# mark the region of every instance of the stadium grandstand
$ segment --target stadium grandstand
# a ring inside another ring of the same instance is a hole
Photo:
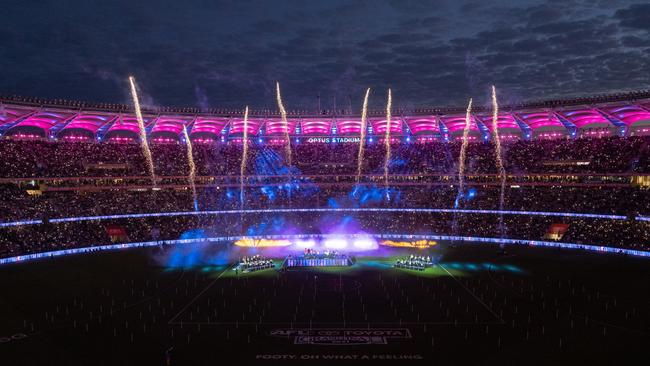
[[[639,305],[640,287],[650,255],[650,91],[621,94],[501,106],[494,131],[492,109],[478,106],[468,117],[464,108],[450,107],[393,111],[389,124],[384,110],[369,111],[365,132],[360,115],[347,111],[288,111],[286,123],[276,111],[252,110],[247,121],[241,110],[201,110],[193,108],[143,108],[144,134],[132,106],[12,97],[0,99],[0,277],[18,295],[5,310],[8,337],[0,337],[0,348],[8,344],[9,358],[37,364],[95,362],[100,352],[106,364],[199,364],[208,359],[233,360],[237,364],[295,359],[321,361],[362,359],[402,361],[440,360],[444,363],[482,364],[506,356],[516,364],[527,362],[533,352],[546,354],[540,360],[597,364],[602,360],[633,360],[648,340],[648,308]],[[124,350],[107,356],[106,347]],[[42,347],[49,352],[33,352],[32,347]],[[500,135],[500,156],[494,133]],[[503,173],[495,157],[502,156]],[[615,358],[603,350],[617,350]]]

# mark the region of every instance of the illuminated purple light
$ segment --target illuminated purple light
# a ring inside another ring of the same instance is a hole
[[[302,134],[330,134],[332,126],[332,122],[327,120],[320,120],[322,119],[315,120],[303,119],[301,123],[302,127]]]
[[[139,128],[137,120],[135,116],[131,115],[125,115],[118,119],[109,129],[106,133],[124,131],[133,133],[139,136]],[[153,117],[149,116],[150,117],[143,116],[144,123],[147,128],[153,121]]]
[[[264,119],[249,119],[247,123],[247,130],[248,135],[257,135],[264,122]],[[244,130],[244,122],[243,118],[239,118],[231,120],[230,134],[243,134]]]
[[[439,124],[435,117],[431,117],[429,118],[406,118],[405,121],[411,132],[415,134],[422,133],[432,133],[436,134],[440,132]]]
[[[42,129],[45,133],[47,135],[50,129],[58,123],[62,122],[73,115],[70,113],[58,113],[50,112],[44,111],[46,112],[39,112],[33,115],[18,123],[14,128],[23,127],[34,127]]]
[[[268,119],[265,124],[266,134],[284,134],[286,131],[284,123],[281,119]],[[289,119],[287,121],[288,131],[291,135],[295,132],[295,128],[297,124],[297,120]]]
[[[583,128],[587,126],[598,125],[612,125],[609,121],[599,113],[594,110],[590,109],[581,109],[579,110],[565,111],[559,112],[562,116],[579,128]]]
[[[386,132],[387,123],[386,119],[374,119],[367,121],[372,127],[375,133],[381,134]],[[390,125],[390,129],[391,133],[402,133],[402,126],[401,121],[399,117],[394,117],[396,118],[391,118]]]
[[[212,134],[217,135],[221,134],[228,122],[227,118],[200,117],[199,117],[195,121],[191,131],[190,131],[192,135],[200,133],[208,133]]]
[[[27,115],[28,114],[33,112],[34,110],[22,108],[13,108],[5,107],[0,110],[0,126],[6,123],[10,123],[14,121]]]
[[[461,132],[464,130],[466,122],[464,114],[463,116],[449,116],[441,117],[441,120],[448,130],[450,134],[457,132]],[[472,117],[470,123],[470,132],[480,132],[476,121],[474,117]]]
[[[190,123],[190,119],[185,117],[185,119],[174,116],[160,116],[155,120],[153,128],[151,129],[151,133],[168,132],[178,136],[180,135],[184,127]]]
[[[500,133],[502,129],[508,129],[520,131],[520,128],[513,115],[511,114],[499,114],[497,121],[497,127]],[[488,130],[492,132],[493,128],[492,123],[492,115],[483,115],[479,117],[484,123]]]
[[[638,106],[634,105],[626,105],[622,106],[616,106],[602,107],[601,109],[608,113],[612,115],[629,126],[631,126],[637,122],[641,121],[650,120],[650,112]]]
[[[361,133],[361,119],[344,119],[336,122],[336,125],[338,133],[342,134]]]
[[[95,114],[80,114],[74,118],[70,123],[64,127],[61,131],[65,131],[75,129],[80,129],[88,131],[94,135],[97,131],[100,128],[106,123],[113,118],[111,115]]]
[[[565,127],[558,118],[550,112],[546,112],[542,112],[526,113],[520,115],[522,119],[532,130],[536,130],[543,127],[555,127],[560,128],[564,131]]]

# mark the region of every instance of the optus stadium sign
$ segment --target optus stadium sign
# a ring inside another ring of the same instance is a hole
[[[313,137],[307,139],[308,144],[309,143],[359,143],[360,141],[360,137]]]

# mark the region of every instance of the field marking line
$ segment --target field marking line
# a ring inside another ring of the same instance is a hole
[[[211,282],[201,291],[192,299],[173,317],[168,321],[168,324],[172,324],[176,319],[178,317],[189,308],[192,304],[218,281],[222,276],[225,273],[233,267],[234,265],[230,266],[229,266],[225,269]]]
[[[496,318],[498,319],[501,324],[505,324],[504,320],[497,314],[474,293],[470,290],[459,280],[445,268],[442,264],[438,263],[438,267],[439,266],[450,276],[463,288],[482,305]]]

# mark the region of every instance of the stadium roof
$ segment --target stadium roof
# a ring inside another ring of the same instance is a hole
[[[613,128],[628,129],[633,125],[650,123],[650,91],[645,91],[609,96],[548,101],[509,106],[501,106],[497,121],[498,129],[516,132],[533,132],[550,130],[564,130],[592,128]],[[131,107],[120,105],[92,105],[81,102],[59,102],[20,98],[2,98],[0,102],[0,136],[7,136],[23,131],[30,131],[46,137],[55,138],[81,132],[101,140],[105,135],[139,134],[139,126]],[[142,109],[146,133],[150,136],[164,135],[179,138],[185,126],[193,138],[200,136],[243,136],[244,126],[242,111],[214,110],[206,113],[190,108],[180,109]],[[287,126],[291,135],[311,136],[324,135],[359,135],[361,127],[360,115],[346,115],[326,111],[322,114],[290,111],[286,125],[275,111],[252,111],[247,126],[249,136],[272,136],[285,134]],[[430,109],[394,110],[390,123],[391,134],[438,135],[459,135],[465,127],[465,108],[432,108]],[[471,115],[470,133],[488,136],[493,130],[491,110],[487,107],[478,106]],[[386,132],[387,125],[384,111],[369,111],[367,123],[370,133],[380,135]]]

